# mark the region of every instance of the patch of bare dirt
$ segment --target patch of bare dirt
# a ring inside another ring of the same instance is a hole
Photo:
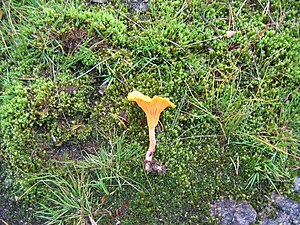
[[[72,53],[76,51],[82,44],[86,40],[87,34],[87,32],[86,31],[81,29],[75,28],[74,30],[70,30],[65,32],[62,36],[61,39],[63,46],[64,50],[69,53]]]

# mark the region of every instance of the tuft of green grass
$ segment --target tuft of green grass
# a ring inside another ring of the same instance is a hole
[[[133,170],[130,166],[136,165],[143,166],[138,162],[131,162],[131,158],[137,158],[139,153],[138,148],[134,148],[125,144],[125,135],[120,138],[109,139],[109,147],[102,147],[94,154],[86,153],[83,160],[76,163],[72,161],[67,161],[63,163],[64,173],[52,175],[53,174],[43,174],[33,175],[31,179],[35,182],[34,185],[25,191],[20,198],[24,197],[29,192],[38,189],[39,191],[43,190],[48,194],[41,194],[41,198],[36,215],[39,218],[46,224],[82,224],[86,223],[97,224],[101,223],[104,217],[108,217],[113,218],[114,210],[113,206],[114,204],[110,199],[114,196],[116,192],[120,192],[128,187],[140,192],[145,190],[142,184],[130,178],[130,173],[124,170],[125,168]],[[62,164],[61,161],[56,163]]]
[[[86,223],[97,224],[103,215],[110,213],[103,206],[104,201],[101,201],[101,192],[99,193],[95,190],[91,188],[90,179],[84,172],[72,172],[68,171],[66,178],[60,177],[51,177],[41,180],[42,183],[48,191],[48,196],[45,203],[40,204],[41,209],[37,212],[37,216],[44,220],[46,224],[82,224]]]

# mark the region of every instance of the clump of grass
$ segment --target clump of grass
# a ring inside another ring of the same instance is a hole
[[[84,174],[84,172],[72,172],[68,171],[66,178],[62,177],[50,177],[41,181],[42,183],[48,191],[48,196],[44,204],[40,204],[42,209],[37,212],[37,216],[44,220],[46,224],[84,224],[86,223],[97,224],[105,214],[110,214],[110,211],[103,207],[104,202],[101,198],[101,193],[103,197],[103,193],[97,191],[91,187],[89,175]]]
[[[47,195],[43,197],[42,202],[36,215],[48,224],[83,224],[85,223],[98,224],[102,221],[103,217],[113,217],[114,209],[111,205],[109,198],[112,198],[115,193],[120,191],[127,187],[132,188],[137,191],[143,191],[143,185],[130,178],[130,173],[124,170],[128,169],[134,165],[140,165],[142,168],[142,163],[137,162],[135,163],[131,162],[132,158],[136,159],[140,153],[138,148],[133,148],[125,144],[125,139],[123,135],[122,138],[110,139],[110,148],[101,147],[96,154],[86,154],[83,160],[76,163],[70,161],[64,166],[66,171],[64,174],[51,175],[44,174],[33,178],[36,182],[32,188],[38,186],[40,189],[47,190]],[[63,162],[57,162],[60,164]],[[29,188],[27,191],[31,191]]]

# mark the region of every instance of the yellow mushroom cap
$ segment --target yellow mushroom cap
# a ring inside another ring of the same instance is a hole
[[[171,102],[168,98],[164,98],[156,96],[152,97],[154,98],[149,98],[151,97],[145,95],[138,91],[133,91],[128,94],[127,99],[130,101],[135,101],[144,111],[146,113],[147,121],[149,129],[155,128],[157,126],[161,112],[168,107],[176,108],[175,107],[177,106],[175,104]]]

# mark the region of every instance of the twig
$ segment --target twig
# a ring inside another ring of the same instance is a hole
[[[100,62],[85,72],[77,77],[76,77],[70,80],[72,81],[80,78],[89,73],[97,67],[111,58],[112,57],[109,57],[105,59]]]
[[[220,39],[224,36],[219,36],[215,37],[208,39],[197,42],[191,43],[184,46],[185,47],[189,47],[195,45],[201,44],[207,42],[217,39]]]
[[[234,18],[231,4],[229,2],[229,15],[230,13],[229,22],[229,29],[227,30],[230,30],[231,21],[232,22],[233,28],[233,30],[236,30],[236,23]]]
[[[284,17],[282,7],[282,0],[280,0],[280,20],[278,26],[279,29],[281,25],[283,23]]]
[[[270,20],[266,25],[265,29],[257,35],[255,39],[242,49],[240,54],[241,54],[245,51],[252,45],[254,44],[256,40],[258,40],[261,36],[265,34],[271,24]]]
[[[248,0],[245,0],[242,4],[237,13],[236,12],[236,17],[238,17],[238,16],[241,11],[241,10],[247,1]]]
[[[8,7],[6,11],[7,11],[8,19],[11,25],[12,29],[14,32],[14,34],[17,34],[16,30],[13,24],[11,17],[10,9],[11,5],[10,6],[11,2],[10,0],[8,3]],[[5,5],[4,3],[3,5]]]
[[[9,49],[7,45],[3,34],[1,30],[0,31],[1,38],[6,50],[7,50],[8,54],[9,55],[11,59],[13,59],[14,62],[14,59],[13,58],[8,49]]]
[[[214,137],[212,138],[220,137],[224,137],[224,135],[199,135],[195,136],[191,136],[187,137],[178,138],[175,140],[180,140],[191,139],[200,138],[198,139],[203,138],[210,138]]]
[[[237,158],[237,163],[235,163],[233,159],[230,157],[230,159],[232,162],[234,166],[236,175],[239,175],[239,155]]]
[[[178,12],[176,14],[174,18],[175,21],[176,19],[179,15],[184,9],[184,8],[187,4],[187,0],[185,0],[183,4],[182,5],[182,6]]]
[[[142,29],[146,29],[145,28],[136,22],[125,15],[123,15],[126,19],[130,21]]]
[[[210,26],[213,30],[216,35],[220,36],[220,35],[218,31],[214,25],[208,20],[206,18],[201,12],[200,15],[204,22],[208,24],[209,26],[210,24]]]
[[[258,1],[263,8],[264,9],[263,13],[264,15],[268,15],[270,20],[272,21],[272,23],[276,24],[276,28],[278,28],[277,24],[275,23],[273,18],[272,17],[270,10],[270,4],[271,4],[270,0],[268,0],[268,1],[265,7],[263,5],[260,1],[261,0],[258,0]]]
[[[181,50],[186,51],[184,48],[175,42],[171,40],[168,40],[169,42],[175,45],[181,49]]]
[[[97,224],[93,218],[92,214],[91,216],[90,214],[88,217],[91,224],[93,225],[97,225]]]
[[[282,149],[277,147],[270,143],[265,140],[263,140],[254,136],[249,134],[244,133],[241,135],[244,135],[249,137],[257,141],[266,145],[279,152],[283,153],[296,159],[300,159],[300,156],[299,156],[289,153],[286,151]]]
[[[0,220],[0,221],[4,223],[4,225],[10,225],[8,223],[1,219]]]

